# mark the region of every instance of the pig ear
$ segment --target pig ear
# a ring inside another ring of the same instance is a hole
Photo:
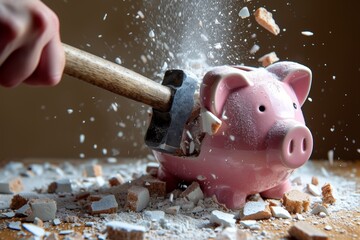
[[[202,106],[214,114],[218,117],[221,117],[223,107],[228,97],[228,95],[236,89],[244,87],[254,85],[247,77],[245,71],[231,67],[225,66],[221,67],[217,67],[207,73],[204,77],[200,90],[200,97]]]
[[[268,71],[273,73],[279,77],[279,79],[285,83],[290,85],[293,89],[297,97],[300,104],[303,105],[309,93],[311,85],[312,79],[312,74],[310,69],[303,65],[293,62],[278,62],[266,68]]]

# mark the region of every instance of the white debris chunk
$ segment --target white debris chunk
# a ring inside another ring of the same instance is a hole
[[[55,219],[55,217],[57,209],[57,205],[55,201],[51,199],[44,198],[42,199],[31,199],[28,203],[28,204],[30,208],[30,213],[26,219],[26,221],[34,221],[35,217],[37,217],[44,221],[49,221]]]
[[[60,180],[53,182],[48,186],[48,193],[68,193],[72,192],[72,188],[71,183],[69,179],[60,179]]]
[[[166,209],[165,208],[165,213],[169,214],[174,215],[178,214],[180,210],[180,206],[172,206],[170,207]]]
[[[56,218],[53,220],[53,225],[56,226],[60,225],[61,223],[60,219]]]
[[[146,207],[148,206],[150,199],[150,195],[149,190],[145,187],[137,186],[133,186],[128,190],[127,199],[127,208],[132,211],[138,212],[142,210]]]
[[[329,150],[327,154],[328,154],[328,160],[330,165],[332,166],[334,162],[334,150]]]
[[[202,132],[209,133],[207,134],[212,135],[216,134],[220,127],[221,127],[222,121],[209,111],[205,110],[202,109],[201,114],[201,128]]]
[[[139,10],[137,13],[138,16],[142,19],[146,18],[145,17],[142,11]]]
[[[258,50],[259,52],[260,46],[256,44],[254,44],[250,50],[249,53],[251,54],[255,54]]]
[[[118,208],[118,204],[114,195],[108,195],[103,197],[98,201],[96,201],[91,204],[91,213],[94,214],[105,214],[116,213]]]
[[[305,36],[312,36],[315,34],[313,32],[309,31],[302,31],[301,34]]]
[[[12,212],[6,212],[0,213],[0,219],[3,218],[13,218],[15,215],[15,213],[11,211]]]
[[[290,214],[287,210],[282,207],[272,206],[271,208],[272,214],[274,217],[279,218],[291,219],[292,218]]]
[[[3,193],[8,194],[21,192],[23,189],[23,184],[21,178],[17,177],[9,181],[5,181],[1,180],[0,185],[0,193]]]
[[[84,134],[80,134],[79,139],[79,141],[81,144],[85,142],[85,135]]]
[[[63,230],[59,231],[59,235],[68,235],[74,233],[74,230],[70,229],[68,230]]]
[[[125,222],[114,221],[106,223],[107,229],[107,234],[108,234],[107,238],[111,240],[123,239],[127,239],[136,240],[144,239],[144,234],[146,231],[145,227],[131,224]]]
[[[235,227],[226,227],[223,231],[219,232],[215,239],[218,240],[248,240],[253,239],[250,233],[246,232]]]
[[[116,57],[115,59],[115,63],[121,65],[122,63],[122,61],[120,57]]]
[[[253,220],[268,219],[272,216],[271,213],[269,206],[264,202],[262,201],[249,201],[245,204],[243,212],[244,217],[240,219],[244,220]]]
[[[102,176],[102,166],[97,164],[88,164],[90,165],[86,165],[84,169],[84,173],[85,177],[97,177]]]
[[[22,226],[28,231],[34,235],[38,237],[43,237],[45,235],[45,231],[44,229],[37,226],[33,224],[25,223],[23,223]]]
[[[21,222],[19,221],[15,221],[17,222],[9,222],[7,225],[8,228],[13,230],[20,231],[21,229]]]
[[[181,197],[185,197],[188,200],[195,203],[196,204],[199,200],[204,198],[204,196],[203,192],[200,187],[199,183],[195,182],[194,182],[189,186],[188,186],[186,190],[183,193],[182,191]]]
[[[256,220],[243,220],[241,221],[240,222],[240,223],[243,227],[251,229],[255,228],[260,225],[258,223]]]
[[[317,204],[311,211],[311,213],[315,215],[320,213],[322,212],[326,214],[327,215],[329,215],[329,213],[327,209],[327,208],[322,205]]]
[[[154,30],[150,30],[149,35],[150,38],[154,38],[155,37],[155,33]]]
[[[225,227],[231,227],[235,226],[235,224],[236,220],[234,215],[229,213],[222,212],[218,210],[214,210],[211,212],[210,221],[211,223],[221,225]]]
[[[238,14],[242,19],[250,17],[250,13],[248,8],[247,7],[243,7],[239,12],[239,14]]]
[[[321,192],[322,193],[319,187],[316,186],[312,184],[307,184],[307,189],[312,195],[317,196],[321,196]]]
[[[150,221],[154,221],[159,222],[160,220],[165,218],[165,212],[158,210],[154,210],[156,211],[144,211],[144,218],[146,218],[150,220]]]

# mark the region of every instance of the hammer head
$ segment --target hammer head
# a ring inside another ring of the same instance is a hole
[[[157,110],[153,108],[153,112],[151,121],[145,137],[145,142],[148,147],[156,151],[172,154],[174,154],[180,147],[183,131],[186,124],[191,115],[194,105],[194,95],[197,85],[197,81],[189,76],[182,70],[169,70],[165,73],[162,85],[169,87],[172,92],[171,108],[166,112]]]

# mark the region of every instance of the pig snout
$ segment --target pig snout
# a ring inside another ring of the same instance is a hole
[[[271,160],[276,161],[280,160],[283,165],[288,168],[293,169],[297,168],[303,165],[309,158],[312,152],[313,146],[313,139],[310,131],[305,125],[300,122],[294,121],[280,121],[275,124],[270,131],[268,137],[268,147],[270,151],[271,156]]]

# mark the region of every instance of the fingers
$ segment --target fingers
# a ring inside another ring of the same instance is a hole
[[[0,66],[8,58],[10,54],[18,48],[24,43],[27,36],[31,27],[31,19],[29,11],[25,11],[24,9],[20,8],[18,4],[6,2],[0,4]]]
[[[65,63],[65,56],[62,44],[59,38],[53,38],[45,47],[42,52],[38,66],[34,73],[28,78],[24,82],[30,85],[44,85],[53,86],[59,83],[61,79]]]
[[[4,17],[0,17],[0,85],[8,87],[13,87],[25,82],[34,85],[55,85],[60,81],[65,62],[64,51],[60,40],[59,31],[59,21],[56,15],[40,1],[36,0],[25,0],[20,2],[13,1],[17,3],[30,4],[23,8],[27,9],[31,16],[28,20],[19,14],[13,14],[17,11],[7,11],[8,15],[13,17],[14,21],[6,22]],[[0,3],[0,13],[5,12],[1,9],[3,4]]]

